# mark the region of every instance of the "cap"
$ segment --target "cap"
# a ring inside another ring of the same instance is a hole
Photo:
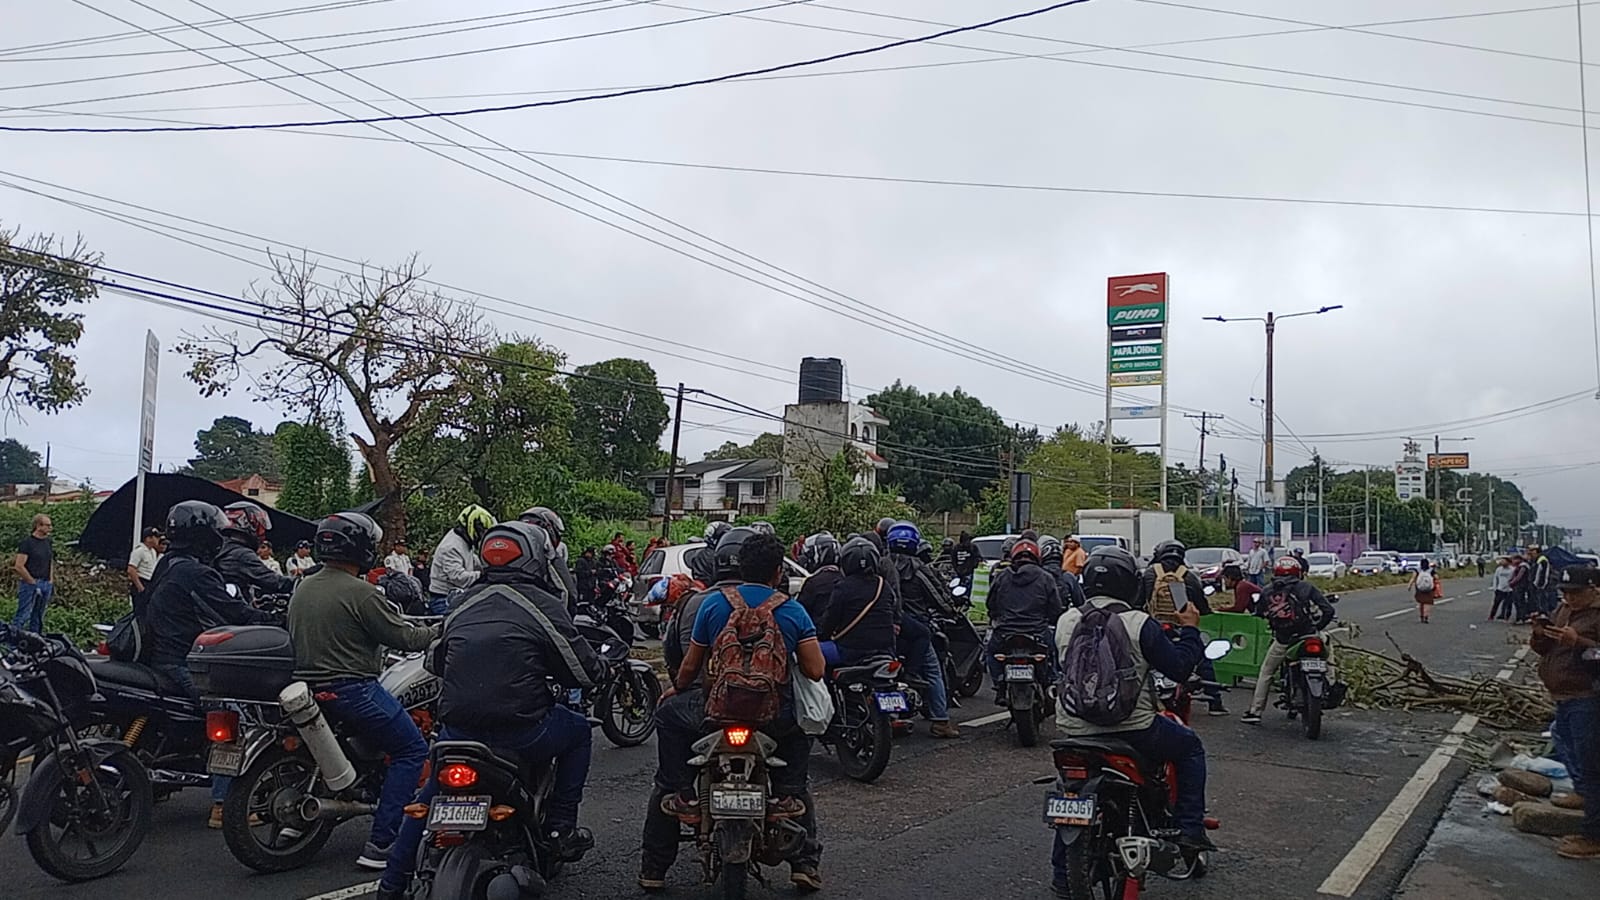
[[[1562,570],[1558,588],[1562,590],[1575,591],[1593,587],[1600,587],[1600,569],[1588,566],[1570,566]]]
[[[312,549],[313,546],[311,542],[303,540],[297,543],[297,549]]]
[[[155,526],[147,526],[142,531],[142,539],[147,539],[151,537],[159,537],[163,536],[162,530]]]

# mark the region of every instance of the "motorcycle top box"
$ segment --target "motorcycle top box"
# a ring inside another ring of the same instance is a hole
[[[292,680],[295,659],[288,631],[277,626],[255,625],[251,626],[228,626],[209,630],[198,636],[187,658],[187,666],[198,690],[205,695],[237,699],[276,702],[279,694]]]

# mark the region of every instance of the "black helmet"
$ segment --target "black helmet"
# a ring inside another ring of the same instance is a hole
[[[319,562],[339,561],[356,565],[360,571],[366,572],[376,564],[378,551],[383,539],[383,531],[370,516],[357,512],[341,512],[331,515],[319,522],[313,539],[315,556]]]
[[[840,550],[839,565],[845,575],[875,574],[878,568],[881,555],[876,545],[869,539],[863,536],[858,536],[847,541]]]
[[[925,539],[919,542],[916,554],[917,558],[923,562],[927,563],[931,563],[933,558],[933,549],[931,544]]]
[[[238,501],[225,506],[224,511],[228,524],[224,531],[224,535],[252,548],[257,547],[264,541],[271,528],[271,518],[261,506],[249,501]]]
[[[552,545],[558,546],[562,543],[565,530],[564,522],[558,514],[548,507],[536,506],[526,510],[519,515],[519,520],[543,527],[549,534]]]
[[[721,539],[732,527],[727,521],[714,521],[707,525],[704,532],[704,537],[706,544],[713,549]]]
[[[955,539],[946,536],[941,543],[941,551],[946,552],[951,551],[955,545]]]
[[[1045,563],[1060,563],[1064,558],[1064,550],[1062,542],[1057,538],[1045,535],[1039,543],[1041,555],[1041,561]]]
[[[554,552],[550,537],[543,525],[519,520],[498,524],[486,531],[480,546],[479,555],[487,567],[487,571],[512,573],[531,580],[543,587],[549,587],[550,567]]]
[[[1159,543],[1152,552],[1152,562],[1161,564],[1166,568],[1170,570],[1184,564],[1187,551],[1186,545],[1182,541],[1171,539]]]
[[[716,571],[714,559],[714,549],[709,546],[702,546],[685,552],[685,558],[691,577],[702,584],[709,585],[716,581]]]
[[[840,542],[830,533],[825,531],[810,536],[805,540],[802,551],[802,564],[806,569],[813,571],[831,565],[839,565]]]
[[[209,560],[221,549],[224,540],[223,531],[229,527],[228,519],[221,509],[212,504],[196,500],[180,502],[171,507],[167,516],[165,534],[172,549],[188,551],[198,558]]]
[[[764,534],[770,536],[776,536],[776,531],[772,523],[765,521],[758,521],[750,524],[747,528],[758,534]]]
[[[886,537],[889,530],[896,524],[896,519],[885,517],[878,520],[874,530],[881,536]]]
[[[1082,585],[1088,597],[1109,597],[1132,604],[1138,596],[1140,577],[1137,562],[1129,552],[1117,546],[1108,545],[1096,548],[1087,558],[1081,576]]]
[[[718,580],[731,580],[740,578],[740,549],[746,541],[756,536],[757,532],[751,527],[736,527],[727,531],[718,542],[713,552],[715,575]]]

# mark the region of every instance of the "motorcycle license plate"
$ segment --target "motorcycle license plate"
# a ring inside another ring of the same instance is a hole
[[[487,827],[491,798],[486,796],[452,797],[436,796],[429,807],[428,829],[436,831],[480,831]]]
[[[765,792],[760,790],[713,787],[711,794],[710,810],[713,815],[744,817],[765,817],[767,804]]]
[[[1326,660],[1316,659],[1305,659],[1301,661],[1301,667],[1303,671],[1308,672],[1325,673],[1328,668],[1328,664]]]
[[[1034,667],[1031,665],[1007,665],[1005,668],[1005,676],[1007,681],[1014,682],[1032,682],[1034,679]]]
[[[1096,800],[1092,797],[1083,798],[1072,796],[1048,796],[1046,800],[1044,819],[1047,824],[1062,826],[1088,826],[1092,823],[1096,809]]]
[[[881,692],[875,694],[876,703],[879,710],[887,713],[908,711],[908,703],[905,694],[900,692]]]
[[[208,753],[207,770],[212,774],[235,777],[240,774],[243,764],[243,747],[236,743],[212,744]]]

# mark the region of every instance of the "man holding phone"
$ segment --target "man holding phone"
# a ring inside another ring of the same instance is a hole
[[[1564,838],[1557,846],[1557,854],[1567,859],[1600,860],[1600,689],[1597,685],[1596,663],[1584,659],[1586,653],[1600,646],[1600,569],[1575,566],[1563,570],[1557,583],[1562,600],[1552,619],[1539,612],[1534,615],[1530,647],[1540,655],[1538,674],[1557,705],[1554,736],[1574,782],[1575,794],[1554,798],[1553,805],[1584,812],[1580,833]]]

